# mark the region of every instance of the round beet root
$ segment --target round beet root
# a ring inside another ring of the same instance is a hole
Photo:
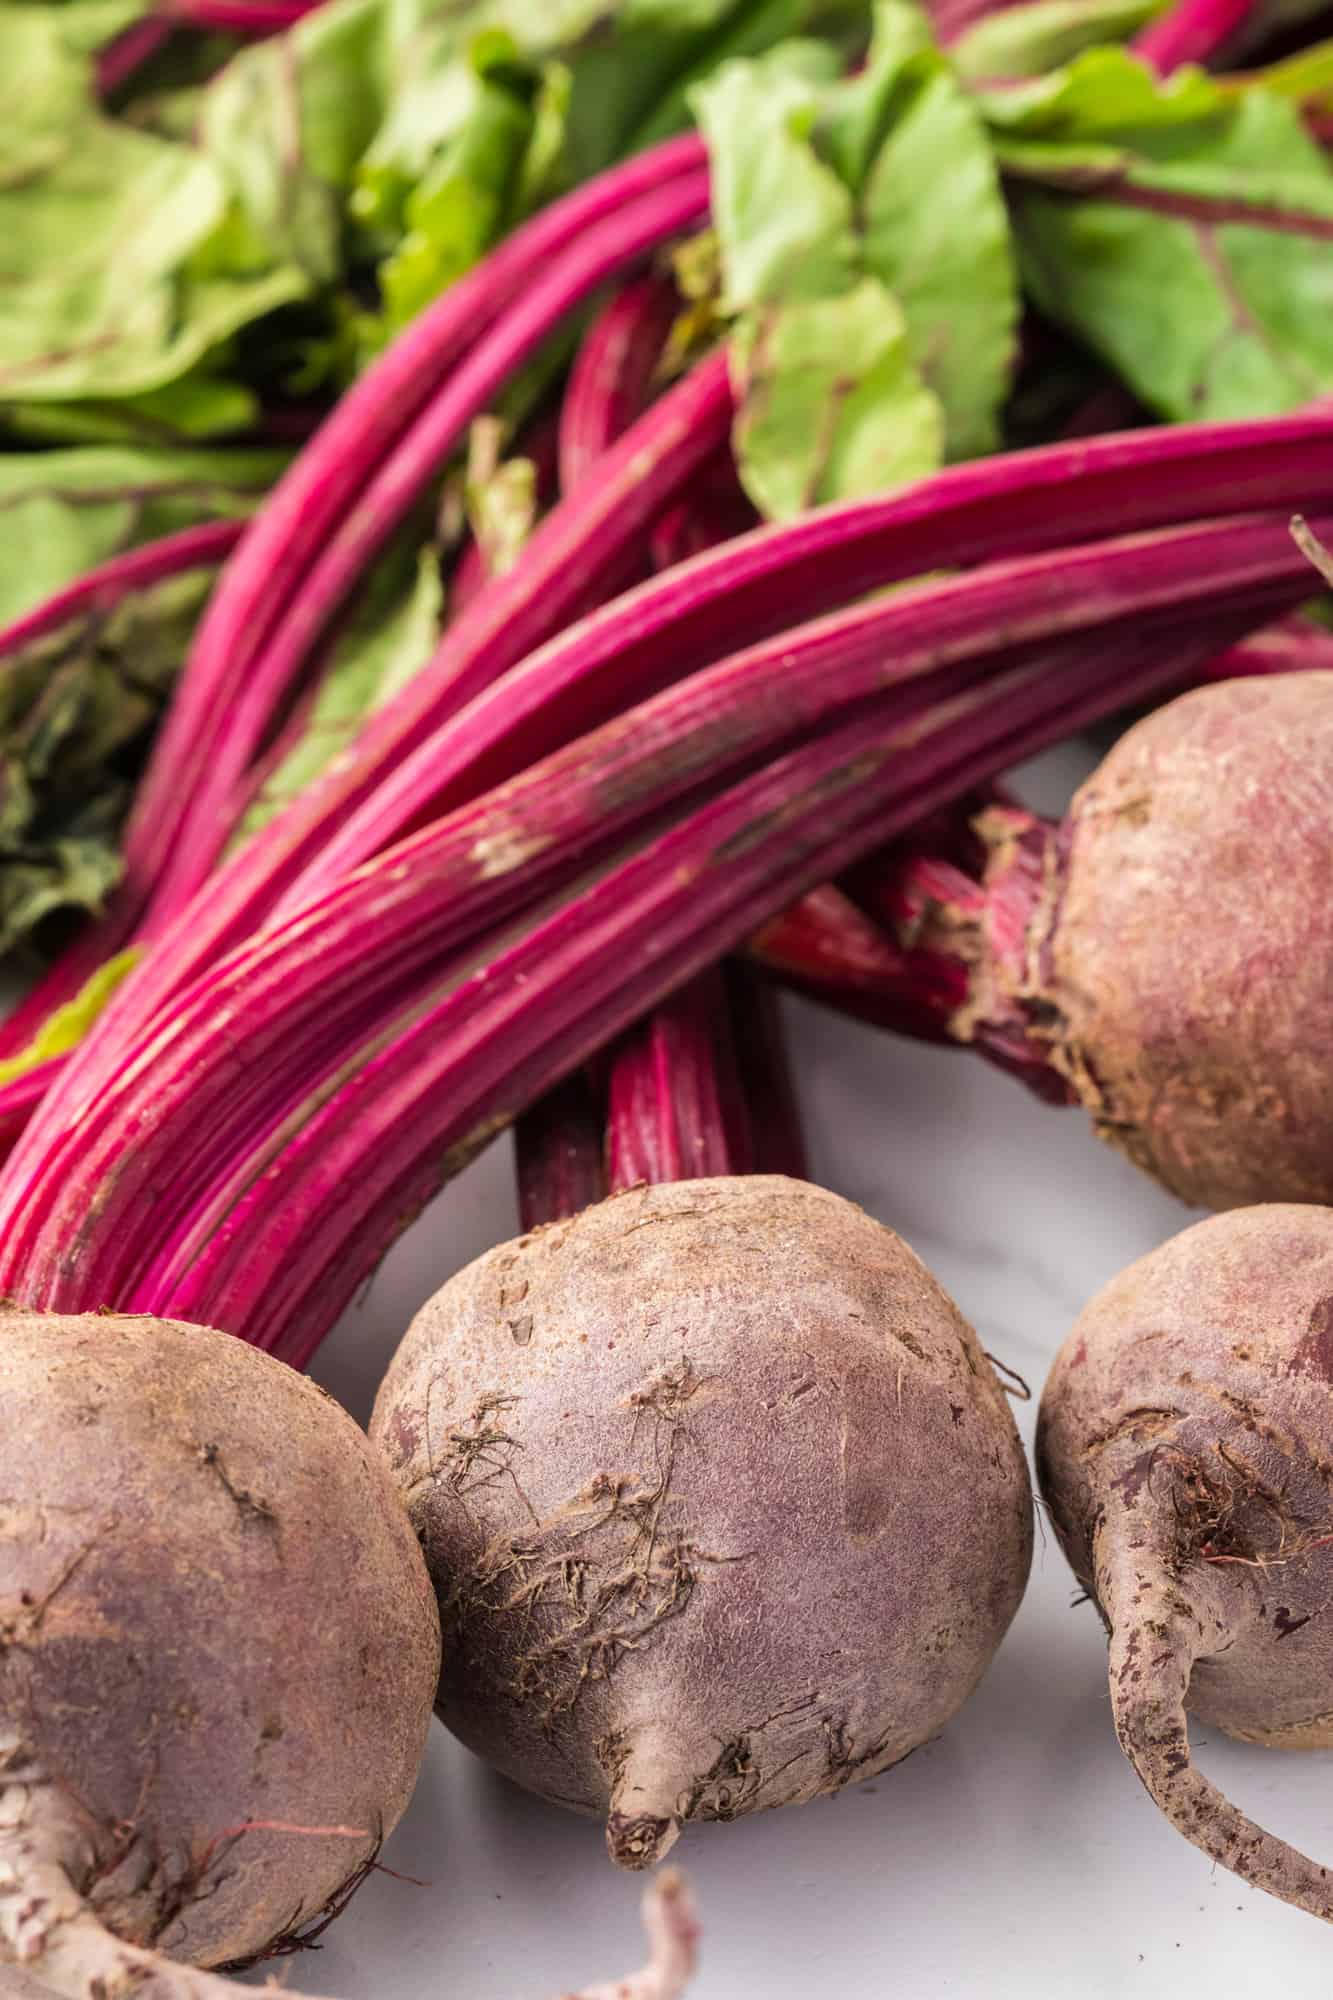
[[[1333,1061],[1333,903],[1333,676],[1310,673],[1224,683],[1191,692],[1130,730],[1079,794],[1067,821],[1068,859],[1052,914],[1046,995],[1058,1012],[1063,1066],[1103,1131],[1189,1203],[1219,1209],[1268,1199],[1333,1200]]]
[[[463,1740],[512,1778],[563,1805],[608,1816],[608,1847],[618,1863],[645,1867],[667,1849],[681,1825],[809,1799],[885,1769],[939,1730],[979,1682],[1021,1598],[1032,1548],[1028,1471],[1004,1396],[975,1336],[941,1288],[900,1239],[840,1197],[783,1177],[746,1176],[637,1188],[485,1255],[449,1283],[417,1316],[385,1380],[371,1426],[398,1476],[440,1597],[446,1649],[439,1713]]]
[[[1212,1858],[1287,1901],[1333,1921],[1333,1874],[1259,1829],[1199,1774],[1192,1765],[1184,1711],[1243,1740],[1280,1747],[1333,1746],[1333,1645],[1327,1615],[1333,1582],[1333,1211],[1312,1205],[1268,1205],[1217,1216],[1190,1228],[1123,1272],[1088,1305],[1056,1359],[1042,1400],[1038,1436],[1038,1475],[1057,1533],[1075,1572],[1099,1605],[1110,1632],[1110,1690],[1119,1741],[1145,1786],[1175,1826]]]
[[[438,1624],[433,1594],[399,1499],[368,1439],[330,1397],[284,1365],[224,1334],[147,1318],[41,1316],[0,1314],[0,1965],[24,1965],[51,1990],[78,1996],[205,1994],[216,1983],[166,1960],[210,1966],[256,1957],[322,1915],[355,1880],[404,1809],[419,1770],[439,1670]]]
[[[996,814],[984,938],[963,942],[974,963],[972,999],[958,1030],[983,1041],[997,1031],[1027,1033],[1082,1100],[1100,1133],[1191,1205],[1220,1209],[1268,1200],[1333,1201],[1333,897],[1333,675],[1313,671],[1201,687],[1148,716],[1125,734],[1077,795],[1062,826],[1049,828],[1022,815]],[[945,910],[937,934],[946,945],[973,922]]]

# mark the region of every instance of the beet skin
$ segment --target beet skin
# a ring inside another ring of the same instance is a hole
[[[1055,1362],[1043,1396],[1038,1433],[1038,1475],[1057,1533],[1074,1570],[1099,1605],[1110,1632],[1110,1688],[1119,1741],[1148,1790],[1176,1827],[1214,1859],[1292,1903],[1333,1921],[1333,1874],[1256,1827],[1194,1769],[1184,1713],[1246,1741],[1291,1748],[1333,1746],[1333,1396],[1333,1211],[1322,1207],[1276,1204],[1229,1212],[1190,1228],[1123,1272],[1086,1307]]]
[[[133,1992],[155,2000],[211,1995],[221,1984],[168,1961],[212,1966],[257,1956],[318,1917],[372,1856],[404,1810],[420,1765],[438,1672],[438,1627],[433,1595],[402,1507],[369,1441],[332,1398],[284,1365],[225,1334],[147,1318],[46,1316],[0,1313],[0,1965],[23,1965],[50,1990],[92,1999]]]
[[[995,815],[983,937],[972,919],[942,908],[931,937],[972,961],[972,992],[954,1027],[967,1039],[995,1026],[1024,1032],[1085,1105],[1099,1133],[1191,1205],[1219,1209],[1267,1201],[1333,1201],[1333,820],[1333,674],[1308,671],[1213,684],[1190,692],[1141,720],[1117,742],[1057,828],[1032,820],[1020,839],[1012,812]]]
[[[648,1866],[690,1819],[719,1819],[813,1798],[882,1771],[939,1731],[978,1683],[1018,1605],[1031,1559],[1031,1500],[1025,1463],[1005,1398],[970,1326],[901,1239],[838,1196],[782,1177],[745,1176],[637,1188],[483,1256],[440,1291],[415,1320],[384,1383],[372,1425],[398,1476],[440,1597],[446,1653],[439,1712],[464,1741],[513,1779],[575,1810],[607,1815],[610,1853],[626,1866]]]

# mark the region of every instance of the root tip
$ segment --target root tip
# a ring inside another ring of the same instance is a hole
[[[640,1871],[653,1867],[670,1851],[679,1836],[680,1824],[676,1819],[612,1812],[607,1822],[606,1837],[608,1852],[616,1865],[629,1870]]]

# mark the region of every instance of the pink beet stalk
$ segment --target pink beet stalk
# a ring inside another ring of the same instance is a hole
[[[562,401],[559,443],[560,484],[566,494],[573,492],[588,476],[601,456],[635,422],[652,401],[655,379],[665,341],[680,305],[676,289],[669,279],[650,273],[625,285],[612,298],[582,342]]]
[[[203,1208],[157,1284],[182,1316],[224,1321],[299,1363],[365,1275],[371,1241],[377,1248],[516,1110],[679,980],[760,921],[775,902],[839,870],[883,831],[1029,747],[1035,715],[1050,709],[1045,673],[1020,667],[1002,683],[956,698],[900,733],[863,719],[844,725],[740,785],[598,881],[414,1015],[391,1039],[377,1036],[367,1059],[259,1152]],[[1074,667],[1056,734],[1105,703],[1105,676]],[[62,1290],[83,1259],[67,1237]]]
[[[364,733],[356,766],[336,795],[343,823],[320,840],[312,863],[291,876],[278,909],[284,914],[484,780],[493,782],[750,636],[768,633],[800,616],[926,569],[939,560],[965,562],[1051,542],[1051,516],[1044,508],[1041,528],[1027,513],[1045,479],[1032,492],[1014,490],[1014,472],[1043,474],[1055,468],[1065,447],[997,474],[998,459],[960,468],[956,487],[947,473],[890,499],[828,509],[785,528],[766,529],[685,566],[594,614],[500,681],[487,652],[479,673],[470,629],[446,634],[435,663]],[[565,515],[556,514],[505,585],[526,604],[539,578],[543,613],[560,576],[570,569],[562,543]],[[724,356],[699,364],[686,444],[712,443],[730,408]],[[516,618],[504,593],[487,598],[486,618],[503,631],[503,665],[518,658]],[[464,694],[496,682],[485,702],[458,722],[459,660],[466,661]],[[636,468],[644,428],[636,426],[605,464]],[[451,692],[440,720],[426,720],[438,677]],[[666,424],[684,389],[649,413],[642,425]],[[315,795],[309,810],[318,830],[333,817],[328,800]],[[1094,479],[1089,494],[1089,533],[1104,526]],[[1072,464],[1087,464],[1100,454],[1089,445],[1070,448]],[[1141,471],[1138,519],[1152,510]],[[1079,502],[1066,491],[1061,495],[1065,526]],[[525,635],[532,646],[544,636],[539,623]],[[1268,476],[1276,470],[1270,446]]]
[[[105,99],[115,95],[163,46],[172,32],[173,22],[159,15],[150,13],[132,23],[97,52],[95,69],[96,87],[100,98]]]
[[[739,1081],[748,1113],[751,1172],[782,1175],[795,1179],[808,1178],[805,1138],[779,996],[772,983],[740,959],[727,962]]]
[[[163,0],[162,10],[168,17],[201,31],[230,33],[255,38],[286,32],[320,4],[322,0]]]
[[[768,577],[775,547],[788,551],[793,541],[810,566],[812,583],[828,589],[836,556],[854,550],[858,553],[856,573],[864,589],[875,575],[866,549],[858,550],[852,526],[864,526],[867,509],[876,527],[888,509],[891,528],[899,528],[905,519],[907,547],[903,561],[907,573],[932,566],[921,550],[921,489],[896,502],[870,502],[858,508],[836,508],[785,530],[766,530],[690,567],[695,571],[695,592],[685,592],[685,607],[695,611],[701,582],[735,578],[738,571],[745,582]],[[526,688],[532,695],[532,710],[550,706],[550,688],[560,688],[568,678],[570,655],[576,667],[574,686],[602,660],[616,673],[616,691],[622,703],[643,689],[633,669],[630,635],[636,630],[660,645],[662,631],[656,622],[642,623],[644,605],[657,611],[663,598],[674,608],[681,602],[681,581],[685,572],[677,572],[641,588],[624,601],[625,618],[616,618],[613,607],[564,634],[529,664],[517,683],[497,690],[491,705],[501,728],[511,728],[515,712],[523,716],[517,688]],[[120,1039],[116,1030],[121,1019],[133,1023],[125,1005],[113,1003],[106,1020],[68,1070],[64,1086],[51,1095],[43,1115],[21,1146],[5,1186],[13,1190],[35,1174],[54,1143],[57,1147],[64,1132],[102,1092],[113,1071]],[[177,929],[171,947],[186,960],[186,970],[195,970],[208,962],[208,926],[217,924],[221,909],[225,917],[224,892],[237,877],[233,870],[218,879],[206,908],[200,908],[197,921]],[[132,984],[139,992],[128,992],[129,1000],[138,1000],[138,1020],[146,1020],[177,986],[179,981],[164,975],[164,955],[149,961]],[[933,514],[926,514],[928,527],[949,532],[949,544],[956,558],[968,548],[956,531],[960,525],[956,515],[938,505]],[[1017,505],[995,512],[995,520],[986,521],[996,539],[1024,525]],[[467,714],[470,721],[480,725],[480,745],[493,743],[486,704],[479,704]],[[677,639],[671,664],[680,671],[690,664],[689,651]],[[1080,449],[1093,458],[1113,458],[1113,439],[1101,446],[1084,446]],[[1278,531],[1277,540],[1281,546],[1279,569],[1289,565],[1289,541]],[[573,713],[563,734],[573,734],[579,721],[588,725],[588,707],[580,715]],[[511,768],[520,768],[530,761],[533,745],[516,755]],[[1063,456],[1063,447],[1050,454],[1031,454],[1031,458],[1050,464]],[[1158,449],[1173,433],[1148,435],[1143,442]],[[1094,488],[1087,500],[1107,506],[1107,492]],[[893,573],[881,547],[881,581]],[[1078,506],[1074,499],[1066,498],[1064,513],[1067,521]],[[940,481],[928,483],[932,498],[939,498]],[[427,775],[438,797],[438,770]],[[722,595],[726,606],[734,605],[737,592]],[[792,607],[796,595],[789,591],[780,601]],[[982,475],[986,464],[965,470],[974,476]],[[247,927],[236,923],[233,936],[244,936]],[[723,623],[723,606],[718,606],[715,627]],[[273,830],[283,829],[293,816],[289,813]],[[785,659],[785,646],[778,646],[776,658]],[[812,559],[822,552],[826,557],[822,565]],[[947,474],[941,477],[946,489],[952,478]],[[1266,455],[1271,469],[1275,448]],[[977,524],[970,522],[971,530],[977,539]],[[515,851],[522,856],[529,851],[521,846]],[[1077,561],[1070,575],[1080,574]],[[631,438],[626,438],[623,448],[630,448]],[[249,854],[262,844],[262,835]],[[788,577],[796,564],[786,567]],[[552,528],[553,516],[544,533]],[[244,868],[244,855],[237,867]],[[1089,515],[1096,511],[1089,503]],[[592,723],[599,719],[592,711]],[[912,601],[900,597],[898,603]],[[166,972],[174,970],[169,963]]]
[[[668,998],[618,1043],[611,1060],[607,1145],[608,1180],[612,1193],[640,1185],[744,1172],[750,1153],[748,1131],[736,1132],[743,1118],[723,973],[714,967]]]
[[[704,469],[680,504],[663,517],[653,535],[652,552],[655,566],[663,569],[705,552],[756,527],[760,518],[741,487],[729,444]]]
[[[804,1177],[804,1150],[796,1104],[772,990],[744,965],[711,966],[670,996],[614,1043],[591,1071],[579,1071],[542,1097],[516,1124],[516,1160],[524,1229],[569,1218],[611,1193],[677,1180],[758,1172]]]
[[[448,380],[450,371],[510,304],[523,296],[557,259],[626,205],[665,191],[679,177],[698,176],[704,164],[703,144],[693,136],[672,141],[592,180],[524,225],[421,315],[345,395],[275,490],[237,552],[204,620],[132,821],[127,852],[127,882],[108,932],[111,950],[127,935],[163,870],[187,817],[200,812],[195,786],[213,762],[216,714],[227,711],[309,567],[387,456]]]
[[[1216,56],[1257,11],[1257,0],[1178,0],[1175,6],[1139,31],[1130,46],[1164,78],[1186,64],[1204,65]]]
[[[601,1096],[590,1073],[580,1070],[561,1081],[524,1112],[515,1125],[515,1164],[520,1225],[523,1234],[575,1215],[604,1198],[607,1191],[604,1152],[604,1112]]]
[[[1254,505],[1290,509],[1316,504],[1333,471],[1333,412],[1318,409],[1257,423],[1176,427],[1068,443],[954,467],[888,498],[823,509],[789,525],[760,529],[666,573],[563,632],[433,737],[418,709],[423,676],[381,714],[340,770],[298,802],[211,883],[208,893],[128,985],[67,1071],[15,1165],[20,1177],[33,1173],[55,1137],[102,1090],[119,1042],[217,954],[246,935],[286,886],[290,907],[319,886],[320,852],[340,818],[338,869],[353,866],[455,797],[483,787],[743,641],[780,629],[785,622],[936,566],[981,561],[1112,531],[1131,522],[1146,527],[1178,518],[1183,493],[1201,515]],[[533,603],[571,581],[563,511],[558,509],[489,603],[503,610],[526,577],[544,579]],[[446,635],[442,668],[445,714],[452,717],[460,627]],[[651,426],[668,421],[665,398],[642,422]],[[616,449],[634,460],[638,428]],[[20,1115],[12,1087],[2,1108],[11,1119]],[[716,410],[725,423],[725,384],[718,384]],[[365,813],[345,815],[358,796],[366,800]],[[377,797],[374,782],[386,772],[388,789]],[[614,529],[614,507],[596,533]]]
[[[805,1148],[785,1042],[772,989],[743,964],[731,961],[705,971],[664,1001],[611,1050],[606,1154],[610,1190],[619,1191],[644,1183],[752,1173],[782,1173],[797,1179],[805,1175]]]
[[[1195,680],[1223,680],[1299,671],[1333,671],[1333,632],[1305,617],[1296,615],[1253,634],[1207,664]]]
[[[382,464],[336,527],[266,642],[255,653],[230,707],[225,733],[212,733],[180,757],[180,776],[193,784],[193,794],[174,834],[169,859],[163,849],[148,919],[150,934],[162,930],[208,877],[226,838],[225,807],[280,704],[328,623],[473,421],[509,379],[600,280],[700,218],[707,210],[707,175],[701,172],[674,180],[589,228],[539,277],[455,371]]]
[[[458,979],[458,952],[486,926],[518,914],[507,872],[528,904],[603,844],[781,742],[799,742],[886,688],[859,727],[870,745],[949,709],[949,692],[1036,645],[1041,699],[1074,726],[1078,704],[1065,702],[1070,682],[1089,675],[1104,704],[1177,672],[1182,644],[1215,651],[1224,622],[1258,623],[1307,587],[1299,556],[1280,522],[1226,522],[996,567],[896,592],[725,662],[517,779],[494,799],[460,811],[331,891],[323,904],[256,938],[193,990],[106,1079],[32,1169],[13,1160],[5,1177],[0,1283],[19,1282],[31,1303],[51,1303],[69,1284],[106,1298],[136,1279],[156,1296],[188,1243],[203,1243],[218,1215],[205,1187],[219,1160],[252,1160],[266,1121],[296,1115],[283,1089],[286,1039],[302,1091],[311,1059],[327,1078],[356,1052],[337,1032],[338,1011],[358,1003],[376,1021],[409,990],[412,977]],[[189,1122],[188,1158],[170,1138],[177,1114]],[[821,757],[827,729],[787,758]],[[707,957],[742,937],[753,923],[717,943]],[[236,1075],[236,1047],[246,1047],[245,1076]],[[149,1099],[139,1099],[140,1080],[151,1075]],[[755,922],[791,898],[782,892]],[[62,1244],[53,1273],[48,1247]],[[997,629],[1011,641],[997,656]],[[698,891],[681,876],[678,893]]]
[[[512,572],[489,585],[447,630],[434,660],[364,728],[355,748],[212,878],[185,921],[174,924],[69,1071],[91,1076],[109,1029],[146,1020],[166,998],[212,958],[239,941],[267,916],[280,890],[291,903],[304,900],[353,866],[337,821],[361,800],[374,801],[376,783],[395,786],[388,803],[396,807],[402,782],[399,765],[425,736],[426,751],[410,767],[423,783],[366,851],[372,852],[447,801],[468,796],[529,763],[545,744],[527,721],[532,708],[486,689],[592,596],[642,540],[665,498],[675,492],[715,442],[729,415],[724,360],[719,356],[696,367],[604,460],[596,480],[546,518]],[[65,1087],[43,1112],[58,1122]],[[577,716],[563,734],[577,734]]]
[[[926,1040],[948,1041],[946,1019],[966,998],[966,973],[951,960],[930,958],[923,965],[884,925],[878,923],[836,885],[825,884],[771,919],[749,941],[750,956],[782,983],[851,1016]],[[880,874],[897,880],[904,863],[897,853],[881,858]]]
[[[217,566],[234,550],[248,526],[244,520],[222,519],[189,528],[109,558],[0,630],[0,661],[79,618],[102,618],[131,596],[184,573]]]
[[[329,835],[335,799],[317,793],[307,808],[317,832],[302,843],[314,864],[290,873],[281,908],[285,913],[452,801],[464,759],[486,758],[483,775],[493,781],[745,640],[941,562],[978,561],[1055,541],[1047,483],[1082,470],[1078,490],[1062,489],[1059,542],[1125,525],[1126,515],[1147,527],[1177,516],[1176,484],[1165,472],[1177,453],[1158,451],[1182,431],[1135,433],[1133,503],[1116,462],[1127,441],[1110,439],[961,466],[889,498],[825,509],[786,526],[764,529],[674,570],[571,628],[495,686],[481,707],[469,711],[465,738],[451,698],[438,724],[423,715],[438,683],[421,675],[361,738],[355,771],[339,782],[335,800],[343,822]],[[1200,512],[1265,504],[1281,476],[1281,441],[1265,423],[1263,460],[1190,497]],[[542,603],[565,570],[564,513],[555,514],[505,584],[524,595],[542,578]],[[725,424],[729,407],[724,356],[698,366],[689,443]],[[455,660],[466,658],[468,692],[483,680],[470,656],[471,633],[447,633],[433,668],[452,695],[460,676]],[[606,463],[633,466],[647,432],[637,425]],[[514,622],[504,596],[487,597],[488,618],[503,625],[509,659]],[[1333,466],[1333,412],[1316,419]],[[641,424],[666,423],[675,399],[664,399]],[[1250,444],[1228,425],[1246,460]],[[287,840],[294,816],[273,838]],[[1206,426],[1191,433],[1202,444]]]
[[[523,1229],[568,1219],[607,1195],[645,1183],[749,1171],[752,1153],[747,1112],[736,1062],[727,977],[715,966],[663,1001],[646,1020],[636,1024],[594,1064],[559,1083],[518,1119],[515,1130],[516,1169]]]
[[[957,803],[910,848],[900,844],[860,864],[849,893],[829,884],[778,915],[749,941],[750,956],[782,983],[850,1016],[897,1032],[935,1041],[953,1040],[949,1022],[963,1013],[969,1000],[969,968],[960,957],[921,942],[935,911],[947,908],[958,919],[981,923],[990,907],[990,894],[980,883],[988,848],[968,830],[999,801],[964,800]],[[1333,671],[1333,634],[1299,613],[1259,631],[1203,662],[1179,687],[1294,672]],[[981,1023],[976,1037],[983,1054],[1020,1075],[1039,1095],[1064,1104],[1073,1100],[1068,1084],[1051,1070],[1042,1051],[1029,1040],[997,1042],[993,1029]]]

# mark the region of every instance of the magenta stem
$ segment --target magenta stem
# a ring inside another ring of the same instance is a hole
[[[805,1179],[808,1175],[804,1134],[779,997],[772,983],[741,960],[730,960],[726,967],[739,1086],[748,1119],[750,1154],[749,1171]]]
[[[968,996],[965,972],[948,960],[921,965],[921,957],[899,945],[895,936],[835,885],[823,885],[776,915],[748,941],[751,957],[783,984],[855,1018],[931,1041],[948,1041],[947,1020]],[[882,885],[896,879],[903,864],[899,852],[893,850],[871,863]]]
[[[604,1114],[601,1098],[588,1074],[581,1069],[542,1095],[515,1123],[515,1159],[520,1228],[525,1233],[574,1216],[605,1197]]]
[[[224,32],[255,38],[260,38],[284,32],[321,4],[321,0],[160,0],[161,11],[169,18],[201,31]]]
[[[606,1168],[613,1193],[644,1183],[655,1184],[745,1171],[750,1151],[747,1132],[738,1153],[733,1134],[741,1111],[739,1084],[735,1079],[727,994],[721,970],[714,965],[664,1000],[618,1042],[611,1056]],[[730,1087],[723,1074],[731,1071]]]
[[[1044,670],[1019,668],[998,683],[954,699],[897,734],[862,716],[744,782],[531,929],[385,1043],[287,1138],[254,1162],[183,1250],[177,1278],[134,1296],[138,1308],[218,1321],[296,1361],[306,1357],[397,1228],[519,1107],[688,973],[700,969],[786,895],[838,871],[882,834],[1030,746],[1040,717],[1050,735],[1088,720],[1108,699],[1104,671],[1072,666],[1059,719],[1053,721]],[[55,1291],[78,1290],[67,1257]],[[1160,660],[1139,675],[1146,683],[1161,672]],[[1117,701],[1135,684],[1133,675],[1116,689]]]
[[[1258,0],[1177,0],[1176,6],[1140,30],[1129,46],[1164,78],[1186,64],[1207,64],[1257,11]]]
[[[570,494],[585,481],[604,452],[624,434],[650,404],[664,344],[680,305],[674,284],[662,277],[650,273],[623,286],[606,306],[581,343],[562,401],[559,438],[559,471],[562,492]]]
[[[280,481],[237,550],[203,621],[131,819],[126,849],[126,877],[107,931],[118,943],[132,929],[173,852],[183,824],[199,811],[196,785],[211,763],[218,736],[217,717],[229,714],[263,646],[308,569],[383,461],[465,353],[478,342],[500,313],[588,231],[639,197],[683,175],[698,172],[704,153],[697,137],[671,142],[589,182],[523,226],[423,312],[349,390]]]
[[[160,933],[207,879],[226,840],[225,806],[270,726],[273,713],[294,683],[330,619],[365,575],[375,557],[444,464],[472,421],[587,294],[608,276],[707,213],[708,177],[702,172],[675,179],[585,230],[529,287],[455,371],[369,481],[333,532],[265,643],[256,651],[229,707],[225,731],[214,730],[181,759],[181,776],[192,785],[192,797],[175,830],[169,857],[163,851],[147,919],[149,935]]]
[[[660,520],[652,538],[652,554],[655,567],[665,569],[704,553],[757,527],[760,518],[740,486],[729,442],[703,469],[681,502]]]
[[[1308,671],[1333,671],[1333,632],[1307,618],[1297,615],[1257,632],[1209,661],[1196,679],[1209,681],[1243,678],[1285,672]]]
[[[158,13],[149,13],[132,23],[97,53],[95,71],[97,95],[104,100],[114,95],[156,54],[172,33],[174,22]]]
[[[212,1171],[217,1146],[249,1158],[263,1131],[232,1143],[225,1130],[256,1114],[238,1086],[238,1049],[264,1120],[285,1116],[283,1038],[314,1039],[329,1071],[344,1059],[329,1020],[345,991],[376,1021],[379,998],[419,969],[425,977],[498,922],[509,921],[594,856],[671,805],[786,742],[798,742],[878,695],[877,728],[939,706],[940,696],[1003,667],[1018,647],[1045,646],[1046,701],[1059,709],[1069,660],[1095,659],[1104,683],[1148,658],[1159,683],[1176,672],[1190,633],[1209,652],[1304,592],[1307,574],[1281,520],[1212,523],[1011,563],[907,588],[770,642],[691,679],[439,823],[332,889],[324,902],[257,936],[180,999],[65,1117],[38,1125],[0,1182],[0,1284],[43,1290],[49,1245],[63,1244],[57,1261],[113,1299],[131,1278],[147,1282],[164,1234],[175,1240],[177,1212],[196,1207],[196,1179]],[[176,1116],[189,1131],[186,1149],[172,1138]]]
[[[432,728],[424,716],[408,741],[403,718],[419,715],[434,694],[431,679],[423,674],[362,738],[358,756],[359,805],[346,785],[338,801],[344,816],[277,905],[283,915],[459,797],[496,781],[725,652],[828,606],[929,569],[938,562],[965,563],[1179,516],[1179,487],[1155,484],[1178,455],[1181,433],[1169,431],[1098,440],[961,466],[886,499],[821,510],[787,526],[759,530],[677,568],[593,613],[504,676],[476,673],[470,633],[447,633],[433,669],[455,688],[454,658],[468,660],[468,694],[482,681],[495,683],[460,722],[454,702]],[[731,410],[723,355],[696,367],[697,414],[680,418],[692,445],[711,444]],[[526,603],[532,576],[566,570],[557,513],[507,583]],[[1221,512],[1255,503],[1249,471],[1190,494],[1200,511]],[[1280,439],[1264,424],[1268,441],[1260,476],[1267,506],[1280,472]],[[509,642],[515,626],[507,602],[499,593],[486,601]],[[615,449],[632,469],[642,431],[638,427]],[[1318,417],[1333,471],[1333,411]],[[665,422],[676,398],[661,401],[642,423]],[[1117,474],[1121,453],[1136,463],[1123,488]],[[1050,476],[1061,484],[1059,509],[1051,508]],[[327,805],[312,799],[313,814],[331,820]],[[506,642],[505,666],[518,655]]]
[[[1333,411],[1317,406],[1294,415],[1240,424],[1191,424],[1057,444],[955,466],[890,497],[824,508],[784,526],[761,528],[659,576],[565,630],[466,709],[466,723],[434,737],[415,717],[423,675],[365,731],[349,763],[297,803],[213,881],[169,940],[124,987],[73,1061],[13,1163],[21,1177],[33,1173],[53,1138],[103,1088],[121,1040],[220,952],[244,938],[273,903],[274,885],[287,889],[351,800],[367,797],[385,771],[394,810],[382,815],[373,797],[341,865],[351,866],[468,787],[474,792],[726,651],[815,611],[936,567],[989,560],[1127,528],[1176,521],[1185,503],[1202,517],[1253,506],[1314,511],[1333,474]],[[570,514],[557,507],[511,574],[485,599],[501,613],[493,636],[464,621],[444,638],[443,690],[454,687],[458,644],[502,644],[508,593],[535,575],[534,609],[553,591],[561,617],[595,534],[573,539]],[[667,423],[667,397],[642,422]],[[636,457],[637,428],[615,449]]]
[[[130,596],[178,575],[220,564],[237,545],[248,525],[244,520],[224,519],[198,525],[131,549],[100,564],[0,630],[0,660],[80,617],[103,617]]]
[[[1054,445],[953,467],[891,497],[822,509],[791,524],[758,530],[664,574],[569,628],[499,682],[438,737],[422,732],[420,753],[406,756],[395,732],[405,716],[409,743],[419,679],[367,731],[347,767],[294,806],[210,883],[208,893],[124,988],[52,1094],[13,1164],[20,1177],[33,1173],[54,1139],[100,1092],[128,1035],[213,958],[242,939],[271,906],[274,884],[289,887],[351,798],[368,795],[381,772],[406,796],[384,820],[380,839],[391,840],[454,796],[472,794],[695,668],[800,616],[941,565],[964,564],[1178,518],[1183,496],[1203,515],[1252,506],[1314,510],[1333,479],[1333,411],[1317,407],[1293,416],[1242,424],[1180,426]],[[547,579],[556,597],[577,573],[562,507],[545,523],[519,565],[486,599],[502,613],[525,576]],[[444,685],[450,689],[461,624],[445,638]],[[356,865],[370,851],[363,830],[343,865]],[[664,398],[642,422],[665,423],[669,399]],[[637,428],[616,450],[636,456]],[[546,602],[545,580],[532,601]],[[366,811],[373,830],[378,801]]]

